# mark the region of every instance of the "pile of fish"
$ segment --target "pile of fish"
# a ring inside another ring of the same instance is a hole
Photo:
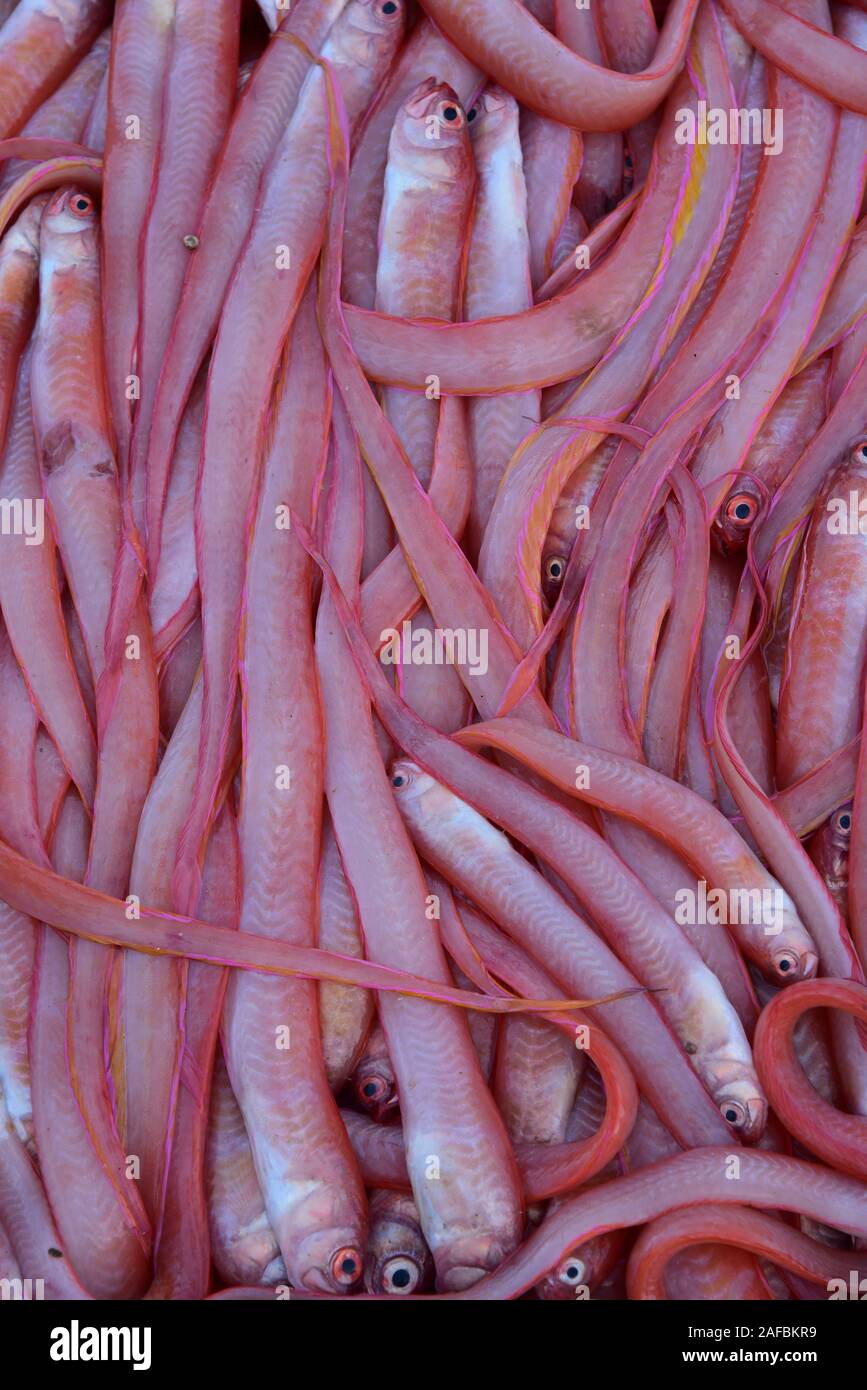
[[[867,759],[860,758],[867,607],[867,5],[808,0],[132,0],[0,0],[0,1277],[9,1296],[66,1299],[827,1299],[857,1297],[867,1271]]]

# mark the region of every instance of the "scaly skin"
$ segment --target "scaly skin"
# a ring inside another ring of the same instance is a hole
[[[17,132],[67,76],[94,41],[109,17],[108,0],[62,0],[61,4],[47,0],[22,0],[0,31],[0,139]]]
[[[458,315],[463,287],[468,222],[475,192],[475,171],[466,116],[454,91],[445,84],[429,78],[413,92],[397,114],[389,142],[380,224],[375,309],[392,316],[427,317],[451,322]],[[389,388],[383,392],[382,405],[424,487],[429,485],[439,410],[438,400]]]
[[[45,1280],[46,1299],[89,1299],[91,1295],[76,1278],[68,1251],[63,1251],[61,1258],[46,1258],[45,1252],[50,1249],[62,1251],[62,1241],[40,1177],[22,1142],[16,1135],[0,1099],[0,1217],[22,1277]]]
[[[460,536],[469,512],[473,485],[473,465],[468,436],[467,408],[461,398],[444,398],[441,407],[429,496],[431,503],[451,535]],[[383,632],[391,627],[400,630],[401,622],[415,613],[422,602],[419,587],[399,543],[363,581],[360,595],[362,624],[372,647],[379,649],[384,641]],[[368,493],[365,485],[365,502]]]
[[[240,831],[243,871],[242,930],[306,947],[315,944],[323,785],[322,720],[315,676],[310,597],[311,561],[290,528],[275,524],[280,507],[289,507],[306,521],[312,519],[325,460],[330,419],[328,376],[311,291],[304,300],[287,351],[287,363],[247,566],[241,670],[244,722]],[[223,1019],[224,1048],[231,1082],[243,1114],[267,1210],[292,1285],[333,1292],[348,1291],[361,1276],[366,1232],[366,1197],[326,1077],[321,1044],[317,992],[312,982],[267,978],[253,973],[230,979]]]
[[[211,1253],[205,1192],[205,1153],[212,1077],[228,973],[194,962],[189,967],[185,1003],[183,1046],[174,1128],[174,1142],[167,1177],[163,1217],[155,1252],[156,1273],[147,1298],[193,1299],[205,1297],[211,1281]],[[207,919],[228,927],[237,924],[240,902],[240,858],[235,817],[226,802],[217,820],[206,854],[200,910]]]
[[[148,597],[156,660],[162,664],[195,618],[199,605],[195,549],[194,504],[203,428],[205,396],[205,379],[201,377],[189,398],[177,436],[163,515],[163,544],[159,569],[150,582]]]
[[[114,20],[108,82],[102,218],[103,235],[103,279],[102,312],[105,340],[105,379],[116,438],[120,475],[126,480],[131,429],[131,399],[127,377],[138,374],[135,349],[141,309],[139,282],[140,240],[145,227],[161,136],[164,88],[176,17],[176,0],[122,0]],[[138,125],[129,124],[136,117]]]
[[[104,636],[120,529],[120,498],[104,391],[99,310],[99,247],[94,204],[87,194],[62,189],[45,208],[41,231],[40,310],[32,362],[33,413],[43,482],[60,551],[81,624],[90,667],[97,685],[105,664]],[[93,829],[85,882],[119,894],[126,892],[139,815],[153,774],[158,733],[156,681],[146,611],[139,603],[130,626],[130,659],[123,661],[112,699],[97,700],[99,755]],[[117,1135],[105,1064],[104,1014],[112,953],[91,943],[71,947],[68,1044],[71,1076],[92,1139],[113,1177],[121,1204],[129,1186],[124,1155]]]
[[[256,502],[260,475],[259,456],[276,366],[322,244],[330,182],[327,155],[327,116],[323,72],[317,67],[310,75],[295,114],[269,168],[261,192],[257,216],[234,275],[221,318],[210,367],[196,513],[198,570],[201,589],[205,694],[199,769],[191,809],[179,848],[175,888],[178,906],[191,908],[197,896],[201,857],[213,811],[214,794],[222,771],[226,726],[233,706],[238,667],[238,639],[248,528]],[[350,0],[322,51],[334,65],[351,119],[357,122],[386,72],[402,32],[402,13],[380,15],[376,0]]]
[[[867,579],[867,544],[863,535],[840,534],[829,506],[835,500],[848,506],[853,493],[856,507],[864,506],[867,495],[867,449],[854,448],[851,459],[832,474],[817,502],[800,566],[779,701],[777,729],[777,765],[779,786],[787,787],[857,735],[862,721],[860,679],[867,650],[867,611],[863,594]]]
[[[69,951],[61,936],[44,926],[39,935],[31,1038],[35,1129],[42,1175],[64,1244],[81,1280],[95,1298],[128,1298],[140,1296],[148,1282],[151,1233],[135,1181],[123,1173],[124,1203],[119,1202],[116,1176],[97,1158],[67,1070],[66,1030],[67,994],[71,987]],[[88,824],[78,799],[70,792],[61,813],[52,853],[57,870],[73,880],[82,877],[86,865]]]
[[[180,303],[166,353],[152,416],[136,419],[136,451],[147,458],[147,504],[148,567],[151,577],[157,574],[163,506],[175,440],[189,394],[217,327],[229,280],[250,229],[260,178],[291,117],[310,66],[302,51],[286,38],[270,42],[246,85],[233,116],[207,195],[199,226],[193,229],[201,243],[189,262]],[[319,51],[334,21],[346,6],[346,0],[300,0],[283,20],[280,33],[297,37],[314,53]],[[145,424],[153,426],[148,438]]]
[[[740,1156],[740,1180],[731,1181],[730,1154],[725,1148],[701,1148],[657,1163],[568,1199],[549,1217],[502,1268],[465,1292],[438,1296],[454,1300],[493,1301],[516,1298],[537,1283],[579,1245],[598,1233],[651,1222],[678,1208],[706,1203],[765,1208],[808,1214],[811,1218],[863,1237],[867,1234],[867,1185],[827,1168],[773,1153],[746,1151]],[[252,1288],[226,1292],[226,1297],[258,1298],[274,1296]],[[726,1226],[721,1222],[714,1231],[718,1239],[725,1239]]]
[[[376,293],[377,240],[390,135],[399,109],[422,82],[431,77],[453,88],[461,105],[465,108],[484,81],[483,73],[459,52],[423,15],[409,39],[399,54],[359,133],[350,176],[347,211],[347,236],[344,248],[343,292],[347,302],[372,310]]]
[[[389,143],[379,231],[376,307],[378,311],[452,321],[458,315],[463,292],[469,225],[475,187],[475,170],[466,115],[451,87],[428,78],[413,92],[397,114]],[[439,400],[387,387],[382,394],[382,407],[423,487],[429,487],[440,413]],[[439,728],[450,729],[460,726],[466,699],[454,672],[445,667],[407,665],[396,673],[406,698]],[[390,524],[384,503],[375,486],[365,486],[365,566],[384,557],[390,547]],[[423,608],[414,621],[415,629],[434,628],[430,614]]]
[[[680,1253],[703,1241],[725,1240],[726,1244],[753,1253],[826,1288],[830,1279],[841,1278],[848,1284],[851,1269],[857,1270],[860,1276],[865,1267],[864,1257],[850,1251],[836,1251],[808,1237],[776,1218],[754,1210],[708,1204],[676,1210],[649,1223],[641,1232],[630,1254],[627,1276],[627,1288],[630,1299],[655,1300],[669,1297],[666,1287],[666,1268]]]
[[[4,710],[0,759],[0,833],[7,842],[36,862],[48,863],[38,819],[37,794],[34,762],[38,721],[5,631],[0,636],[0,697]],[[0,1084],[8,1115],[21,1141],[33,1149],[28,1033],[35,947],[35,924],[3,903],[0,907],[0,933],[4,942],[0,957]]]
[[[768,60],[834,103],[852,111],[867,115],[867,57],[852,45],[818,27],[819,21],[808,22],[816,17],[809,12],[803,16],[786,11],[775,2],[763,4],[756,0],[721,0],[723,9],[731,21]]]
[[[579,980],[589,985],[587,938],[590,930],[491,824],[414,764],[398,760],[392,767],[391,779],[399,806],[419,851],[536,956],[544,949],[544,963],[572,990]],[[672,925],[667,940],[660,931],[650,951],[634,928],[615,942],[619,951],[646,986],[659,990],[659,1004],[725,1116],[749,1138],[762,1134],[767,1108],[753,1069],[750,1050],[737,1018],[715,978]],[[624,1003],[608,1005],[612,1018],[620,1016]]]
[[[374,999],[367,991],[322,982],[319,988],[319,1010],[323,1057],[326,1073],[332,1092],[337,1095],[352,1073],[361,1054],[374,1012]],[[364,948],[357,912],[342,865],[330,821],[326,818],[323,823],[322,848],[319,875],[319,924],[316,944],[322,949],[357,957],[363,956]]]
[[[644,945],[649,924],[672,948],[678,945],[670,919],[594,833],[539,791],[484,760],[476,758],[423,723],[398,700],[361,636],[342,594],[326,568],[332,598],[339,606],[340,620],[387,732],[421,765],[532,850],[554,870],[600,922],[633,950]],[[649,1000],[639,996],[610,1006],[617,1009],[621,1042],[647,1094],[654,1095],[670,1126],[689,1145],[693,1133],[718,1133],[721,1120],[703,1088]],[[566,928],[559,943],[542,941],[530,950],[542,951],[552,975],[560,976],[565,960],[591,982],[596,998],[635,987],[636,981],[592,931],[566,908],[562,898],[539,879],[550,906],[568,913],[559,923]],[[521,930],[533,931],[533,922],[522,920]],[[632,913],[634,927],[624,925]]]
[[[705,881],[730,891],[745,890],[781,896],[779,934],[767,935],[754,901],[746,915],[753,920],[731,925],[739,945],[767,973],[779,983],[808,977],[816,968],[816,949],[791,900],[726,818],[701,797],[638,762],[607,753],[553,731],[537,730],[523,721],[508,719],[470,727],[461,733],[460,742],[469,747],[493,746],[515,757],[554,782],[559,788],[652,831],[680,854]],[[589,786],[575,789],[575,767],[587,766]]]
[[[183,240],[199,227],[207,186],[229,122],[234,96],[239,34],[239,0],[222,3],[215,12],[192,0],[176,0],[164,86],[158,148],[154,161],[154,184],[141,235],[141,260],[135,370],[140,385],[135,434],[137,448],[131,450],[125,514],[126,543],[120,551],[107,644],[112,663],[120,659],[122,643],[141,582],[146,504],[145,453],[139,445],[147,440],[159,379],[190,253]]]
[[[215,1066],[211,1095],[206,1154],[206,1188],[212,1257],[220,1277],[228,1282],[271,1284],[284,1282],[287,1276],[276,1238],[269,1224],[242,1115],[232,1092],[224,1062],[219,1056]]]
[[[561,992],[549,999],[486,996],[408,972],[311,948],[295,947],[188,918],[155,911],[143,906],[139,919],[130,918],[126,901],[105,895],[29,862],[0,841],[0,897],[21,913],[49,923],[74,937],[98,941],[146,953],[155,953],[284,976],[320,979],[497,1014],[531,1012],[548,1014],[580,1008],[594,1001],[564,999]]]
[[[528,198],[527,228],[530,241],[530,264],[533,289],[537,289],[548,280],[554,268],[554,250],[570,208],[574,185],[582,162],[582,138],[577,131],[541,116],[525,108],[520,115],[520,140]],[[520,312],[529,306],[522,304],[514,312]]]
[[[692,0],[677,0],[668,10],[651,66],[639,75],[625,75],[603,68],[575,54],[542,28],[517,0],[424,0],[423,9],[460,48],[524,103],[547,116],[581,130],[625,129],[651,113],[670,89],[680,69],[696,8]]]
[[[672,142],[660,143],[660,165],[652,168],[646,193],[624,238],[656,235],[657,269],[632,316],[628,315],[603,363],[557,410],[557,423],[525,441],[508,465],[491,514],[480,557],[481,576],[503,606],[505,619],[526,652],[544,626],[541,565],[546,536],[559,498],[570,475],[589,465],[595,450],[605,443],[603,434],[568,426],[572,417],[601,415],[616,420],[630,411],[641,394],[662,350],[706,276],[734,195],[738,164],[736,149],[716,146],[713,159],[691,161],[688,181],[666,198],[652,190],[667,182]],[[721,105],[727,100],[728,78],[722,47],[713,24],[701,15],[695,32],[693,54],[710,102]],[[548,627],[549,641],[557,634],[576,597],[560,574],[560,596]],[[566,558],[585,533],[577,528],[578,514],[572,512]],[[678,87],[674,100],[696,100],[689,90]],[[528,675],[537,669],[545,648],[537,650]],[[660,217],[654,234],[649,227]]]
[[[95,740],[74,669],[62,613],[53,540],[47,521],[42,545],[31,545],[11,531],[0,538],[0,603],[14,651],[24,673],[34,706],[56,743],[67,768],[88,806],[93,804],[96,769]],[[31,411],[30,388],[31,355],[28,351],[19,361],[13,413],[0,472],[4,497],[39,500],[42,495]],[[40,199],[28,207],[0,245],[0,276],[9,295],[9,313],[14,314],[15,301],[9,277],[22,269],[4,261],[3,247],[7,248],[13,263],[26,255],[26,286],[35,289],[38,270],[35,251],[41,205]]]
[[[661,144],[657,173],[651,172],[626,233],[609,259],[560,295],[521,313],[472,324],[430,325],[390,318],[346,304],[345,314],[353,345],[367,374],[379,382],[420,390],[431,373],[438,376],[442,393],[495,394],[543,386],[572,378],[596,364],[640,301],[656,270],[667,226],[680,201],[684,174],[692,162],[690,149],[667,137]],[[678,102],[673,99],[662,128],[668,129]],[[678,87],[679,105],[684,105],[685,89]]]
[[[2,288],[3,313],[0,319],[0,440],[5,444],[12,407],[18,367],[34,322],[37,298],[39,259],[39,224],[45,200],[37,197],[25,209],[15,224],[6,231],[0,243],[0,284]]]
[[[464,309],[468,320],[520,312],[531,304],[528,187],[525,181],[526,156],[522,157],[518,105],[508,93],[489,85],[479,97],[470,131],[478,178],[474,216],[468,256]],[[532,391],[490,399],[480,398],[469,403],[470,436],[473,458],[473,500],[468,539],[471,554],[477,554],[500,479],[512,454],[540,416],[540,393]]]
[[[439,1287],[465,1288],[496,1266],[519,1241],[524,1207],[512,1151],[502,1122],[481,1075],[465,1022],[449,1009],[433,1011],[419,1001],[379,997],[378,1006],[401,1097],[407,1163],[424,1235],[435,1261]],[[391,794],[371,720],[370,707],[329,597],[319,607],[316,646],[326,733],[326,794],[343,863],[357,902],[368,956],[396,966],[412,958],[436,979],[449,979],[445,955],[426,915],[427,886]],[[358,502],[362,482],[350,450],[337,454],[342,463],[331,514],[341,519],[330,540],[345,583],[356,586],[362,545]],[[360,819],[356,809],[364,803],[369,814]]]
[[[811,1152],[839,1171],[867,1180],[867,1117],[838,1110],[821,1097],[802,1070],[793,1041],[792,1032],[801,1015],[817,1007],[841,1010],[863,1023],[867,1020],[867,986],[853,981],[819,979],[806,982],[776,996],[764,1009],[757,1027],[755,1043],[756,1064],[768,1091],[770,1101],[783,1124]]]
[[[534,1019],[518,1020],[507,1020],[501,1032],[493,1081],[494,1095],[513,1141],[552,1143],[563,1141],[578,1079],[575,1062],[575,1049],[569,1040],[544,1021]]]
[[[599,11],[599,22],[601,34],[613,68],[626,73],[640,72],[650,65],[658,40],[658,30],[650,0],[602,0]],[[633,175],[636,183],[643,182],[649,167],[658,120],[652,115],[627,131],[628,148],[631,154]]]
[[[604,132],[590,132],[584,133],[580,174],[575,185],[575,202],[589,224],[594,225],[620,201],[624,170],[624,141],[617,131]],[[613,67],[603,46],[600,17],[590,9],[577,7],[568,0],[555,0],[555,35],[569,50],[599,67]]]
[[[174,1151],[174,1126],[185,1037],[185,1003],[188,986],[188,964],[129,952],[123,956],[122,1024],[123,1082],[118,1101],[126,1148],[139,1156],[142,1195],[156,1230],[160,1226],[170,1160]],[[129,890],[143,903],[167,910],[173,909],[171,881],[179,836],[187,813],[195,771],[201,725],[202,687],[198,680],[171,737],[143,807],[130,872]],[[229,764],[234,767],[240,750],[240,718],[236,715],[230,737]]]
[[[81,59],[71,74],[34,113],[20,131],[22,137],[68,140],[76,142],[82,140],[97,91],[107,70],[111,34],[108,28],[97,39]],[[4,167],[0,182],[1,197],[28,166],[24,161],[10,160]]]

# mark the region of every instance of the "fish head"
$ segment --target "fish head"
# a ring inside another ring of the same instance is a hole
[[[715,1096],[722,1116],[744,1142],[754,1142],[760,1138],[766,1125],[768,1110],[767,1101],[760,1089],[754,1075],[744,1075],[731,1079],[715,1091]]]
[[[392,788],[398,802],[407,807],[420,801],[424,797],[430,798],[436,795],[437,790],[443,790],[438,782],[413,761],[405,758],[398,758],[391,765],[389,776]]]
[[[406,0],[351,0],[331,31],[323,53],[339,65],[351,66],[358,65],[370,66],[378,64],[384,53],[395,53],[403,37],[406,19]]]
[[[576,1252],[570,1252],[536,1287],[536,1297],[544,1301],[556,1301],[575,1300],[577,1291],[583,1285],[587,1284],[588,1272],[584,1262]]]
[[[397,160],[403,167],[438,176],[461,177],[473,164],[467,116],[453,88],[431,76],[418,85],[400,109],[395,119],[389,147],[389,160],[392,164]]]
[[[311,1291],[332,1294],[347,1294],[356,1284],[363,1273],[363,1245],[357,1226],[333,1224],[326,1212],[321,1223],[311,1221],[312,1231],[297,1247],[293,1268],[290,1272],[290,1280]]]
[[[95,199],[85,189],[65,187],[56,191],[41,215],[40,242],[43,258],[47,257],[60,265],[72,264],[98,255],[99,227],[99,215]]]
[[[758,486],[750,477],[739,478],[724,500],[713,523],[712,535],[716,549],[724,555],[740,552],[746,545],[754,523],[762,508],[762,496]]]
[[[481,169],[494,162],[498,150],[505,146],[515,152],[520,152],[519,119],[519,106],[514,97],[496,84],[488,84],[478,96],[466,113],[470,137],[477,167]]]
[[[809,853],[820,872],[831,895],[841,910],[845,912],[848,900],[849,864],[849,853],[853,820],[853,808],[851,800],[839,807],[817,831],[809,844]]]
[[[433,1260],[422,1233],[417,1209],[411,1196],[407,1193],[379,1190],[370,1197],[370,1234],[365,1262],[365,1288],[372,1293],[406,1296],[421,1292],[431,1285],[433,1274]]]
[[[362,1057],[353,1076],[353,1091],[360,1105],[379,1123],[398,1106],[399,1100],[396,1078],[387,1051],[383,1048]]]
[[[516,1229],[513,1242],[482,1232],[455,1237],[435,1253],[437,1276],[437,1288],[443,1292],[459,1292],[471,1288],[487,1275],[495,1270],[513,1250],[518,1243],[519,1235]]]

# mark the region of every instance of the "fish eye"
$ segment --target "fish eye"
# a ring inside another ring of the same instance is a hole
[[[583,1281],[585,1273],[583,1263],[574,1257],[567,1257],[559,1267],[557,1274],[558,1282],[574,1287]]]
[[[355,1282],[361,1272],[361,1263],[358,1251],[351,1247],[343,1247],[336,1252],[330,1261],[330,1271],[332,1279],[339,1285],[348,1286]]]
[[[756,500],[751,494],[744,492],[739,492],[730,497],[725,508],[725,515],[728,521],[739,527],[746,527],[753,521],[758,511],[758,505]]]
[[[391,16],[397,13],[399,7],[395,0],[385,0],[385,3],[381,5],[381,13],[386,16]]]
[[[861,439],[853,445],[851,453],[851,462],[858,466],[867,465],[867,439]]]
[[[747,1115],[745,1108],[737,1102],[731,1101],[725,1101],[720,1106],[720,1110],[723,1117],[731,1126],[735,1128],[742,1127],[746,1121]]]
[[[93,200],[87,195],[83,193],[75,193],[70,196],[68,203],[69,210],[79,217],[85,217],[89,215],[94,211],[94,205]]]
[[[366,1105],[371,1106],[384,1099],[388,1096],[390,1089],[388,1082],[384,1078],[377,1076],[372,1076],[361,1081],[357,1088],[359,1099]]]
[[[412,776],[408,769],[397,764],[392,770],[390,779],[392,787],[396,789],[402,789],[408,786],[412,780]]]
[[[566,562],[563,556],[555,555],[548,558],[545,564],[545,575],[548,580],[554,583],[559,583],[563,579],[566,568]]]
[[[852,815],[850,807],[843,807],[836,812],[832,819],[832,829],[845,836],[850,834],[852,826]]]
[[[449,123],[455,124],[460,122],[460,110],[453,104],[447,103],[440,107],[440,114],[443,120]]]
[[[798,963],[798,958],[791,952],[787,951],[783,951],[776,957],[775,962],[777,971],[783,976],[791,976],[797,971]]]
[[[468,123],[472,123],[476,119],[478,112],[477,107],[473,106],[468,110],[467,115],[467,119]]]
[[[381,1278],[381,1284],[384,1292],[405,1295],[409,1294],[418,1286],[421,1276],[421,1272],[416,1262],[405,1256],[396,1256],[386,1262],[382,1269]]]

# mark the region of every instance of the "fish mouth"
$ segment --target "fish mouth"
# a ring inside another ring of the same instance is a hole
[[[498,1267],[515,1247],[498,1236],[477,1235],[454,1241],[447,1253],[447,1260],[434,1256],[437,1267],[437,1289],[446,1292],[460,1292],[472,1287]]]
[[[482,1268],[466,1266],[453,1266],[439,1283],[443,1291],[454,1292],[459,1292],[469,1289],[481,1280],[489,1271]]]

